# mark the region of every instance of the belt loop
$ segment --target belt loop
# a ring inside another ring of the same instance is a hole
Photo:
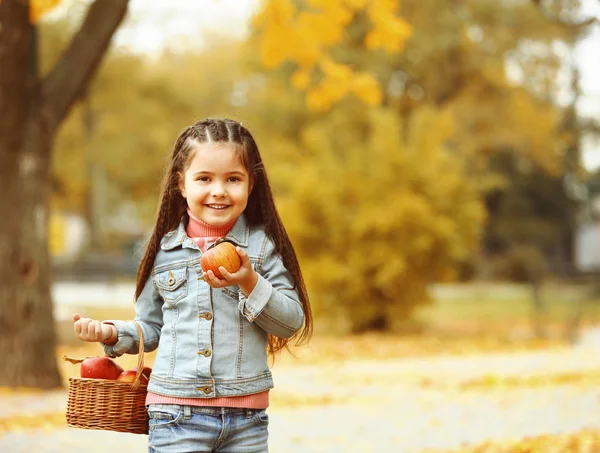
[[[185,405],[184,408],[184,419],[187,420],[191,419],[191,408],[189,405]]]
[[[246,410],[246,419],[248,419],[252,418],[252,409],[248,408]]]

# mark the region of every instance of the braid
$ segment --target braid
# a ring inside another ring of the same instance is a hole
[[[161,186],[161,201],[157,211],[155,225],[151,236],[138,269],[136,282],[135,301],[139,298],[147,281],[150,276],[161,241],[165,234],[176,228],[185,212],[185,201],[178,189],[178,183],[179,173],[187,161],[190,150],[189,141],[198,134],[194,127],[188,127],[178,137],[173,147],[172,157],[169,170],[165,174]]]

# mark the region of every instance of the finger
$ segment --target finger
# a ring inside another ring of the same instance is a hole
[[[215,287],[215,286],[218,282],[216,281],[216,277],[213,272],[212,270],[208,270],[208,271],[204,273],[205,279],[205,280],[210,286]]]
[[[76,321],[73,326],[74,328],[75,333],[78,337],[81,333],[81,323]]]
[[[210,283],[209,283],[211,287],[217,288],[221,288],[225,286],[227,286],[228,282],[226,280],[222,280],[217,277],[211,269],[207,273]]]
[[[232,276],[231,274],[225,267],[221,266],[220,265],[219,270],[220,272],[223,277],[224,280],[229,281],[231,280]]]
[[[95,326],[95,333],[94,331],[95,337],[93,337],[97,340],[101,340],[104,339],[103,331],[102,330],[102,326],[100,322],[98,321],[96,321]]]
[[[81,317],[78,313],[74,313],[72,316],[72,318],[74,322],[75,322],[82,318]]]
[[[93,338],[95,334],[95,320],[90,321],[87,326],[86,333],[88,338]]]
[[[87,335],[88,325],[91,319],[87,318],[81,318],[74,323],[75,330],[78,336],[82,337]]]

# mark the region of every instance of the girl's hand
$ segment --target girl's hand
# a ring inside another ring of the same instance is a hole
[[[247,298],[254,288],[258,279],[258,274],[252,269],[249,257],[245,251],[241,247],[236,247],[236,250],[241,260],[241,265],[238,271],[234,273],[228,272],[222,265],[219,270],[223,277],[223,279],[217,278],[212,270],[208,270],[204,275],[205,280],[212,288],[220,288],[228,286],[238,285]]]
[[[97,320],[94,320],[90,318],[82,318],[79,314],[75,313],[72,318],[74,322],[74,330],[76,335],[80,340],[90,342],[104,342],[112,337],[116,338],[116,328],[109,324],[105,324]]]

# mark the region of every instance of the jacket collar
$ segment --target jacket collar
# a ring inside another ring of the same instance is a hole
[[[161,241],[161,250],[171,250],[180,246],[186,248],[198,248],[196,244],[186,235],[184,223],[182,219],[177,229],[166,234]],[[248,247],[249,227],[244,215],[242,214],[228,233],[225,238],[230,240],[240,247]]]

